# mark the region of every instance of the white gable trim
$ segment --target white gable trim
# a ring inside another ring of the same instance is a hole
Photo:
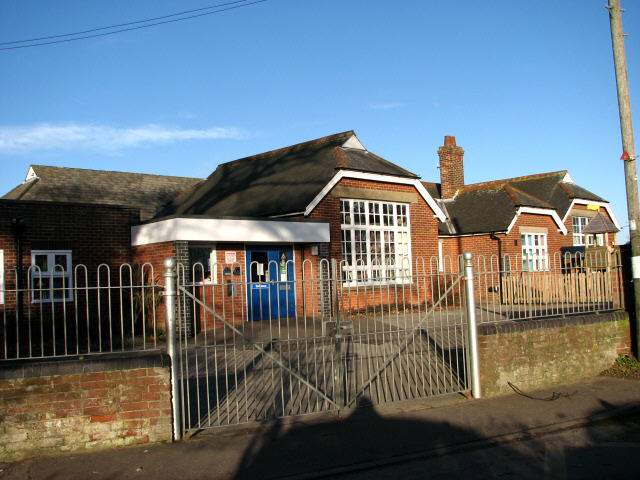
[[[306,243],[329,242],[329,224],[324,222],[301,222],[240,219],[175,218],[174,218],[131,227],[131,245],[134,246],[180,240],[188,241],[231,242],[246,241],[266,243],[272,242],[287,243],[293,243],[297,242]]]
[[[33,168],[33,166],[30,166],[26,175],[25,179],[23,183],[26,183],[30,181],[38,178],[38,177]]]
[[[346,170],[339,170],[334,176],[305,209],[305,216],[308,216],[313,210],[338,182],[344,178],[350,178],[388,183],[409,185],[413,185],[433,211],[438,219],[443,222],[446,220],[445,214],[418,179],[414,179],[385,175]]]
[[[346,148],[355,149],[366,151],[366,149],[356,136],[354,133],[347,141],[343,143],[342,148]]]
[[[561,182],[568,183],[575,183],[569,173],[567,172],[561,181]]]
[[[565,235],[567,234],[567,230],[564,224],[555,210],[549,209],[540,208],[532,207],[519,207],[510,224],[507,230],[507,235],[511,231],[517,220],[522,213],[525,213],[551,216],[554,221],[558,227],[558,229],[561,233]]]
[[[589,200],[579,199],[573,199],[563,219],[563,223],[567,219],[571,212],[575,204],[588,205],[596,205],[602,207],[606,210],[610,217],[614,225],[620,230],[622,230],[622,227],[618,221],[609,203]]]

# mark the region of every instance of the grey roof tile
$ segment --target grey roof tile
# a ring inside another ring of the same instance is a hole
[[[193,215],[252,217],[265,217],[303,212],[307,206],[326,185],[339,169],[346,169],[390,175],[417,178],[414,174],[368,151],[341,147],[344,143],[354,135],[354,131],[347,131],[222,164],[210,175],[204,183],[177,197],[156,216]]]
[[[203,179],[134,173],[32,165],[32,167],[38,178],[17,186],[1,198],[9,199],[32,200],[130,206],[141,210],[141,221],[150,218],[181,191],[203,181]]]

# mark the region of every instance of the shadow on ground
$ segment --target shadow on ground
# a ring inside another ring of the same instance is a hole
[[[299,475],[305,473],[318,478],[430,478],[509,478],[622,478],[639,478],[632,472],[640,472],[634,459],[640,452],[640,442],[624,443],[623,434],[617,434],[616,423],[626,423],[628,419],[607,420],[607,429],[602,424],[586,427],[582,437],[573,439],[578,445],[568,446],[553,440],[553,436],[542,437],[526,436],[521,442],[511,443],[490,440],[469,429],[460,428],[447,422],[429,422],[406,419],[385,419],[364,399],[356,410],[343,420],[331,425],[303,426],[287,429],[281,422],[277,422],[261,435],[255,437],[243,455],[233,479],[277,478]],[[592,414],[595,419],[614,407],[602,401],[602,409]],[[636,435],[640,441],[640,418],[635,418]],[[590,441],[598,445],[587,446]]]
[[[560,478],[564,479],[639,478],[640,468],[636,459],[640,451],[640,412],[634,409],[632,416],[611,418],[605,421],[600,417],[615,408],[600,399],[600,407],[591,412],[590,418],[599,421],[580,429],[542,436],[529,435],[516,442],[498,443],[486,436],[491,434],[525,431],[531,427],[500,416],[497,410],[472,409],[475,415],[485,415],[478,430],[456,426],[446,420],[418,420],[409,412],[386,417],[379,414],[365,398],[344,419],[304,424],[304,417],[293,425],[275,419],[257,431],[228,436],[219,429],[176,444],[147,446],[33,459],[1,467],[0,480],[109,479],[262,479],[296,477],[307,478],[392,479],[396,478],[461,479],[485,478],[518,479]],[[523,399],[522,407],[531,411],[528,416],[535,417],[535,410],[548,407],[535,399]],[[462,408],[448,409],[452,422],[463,424]],[[557,402],[572,402],[566,396]],[[344,472],[352,467],[360,472]]]

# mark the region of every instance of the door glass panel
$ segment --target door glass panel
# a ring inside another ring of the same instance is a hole
[[[252,283],[256,283],[265,282],[266,276],[267,265],[268,259],[267,252],[255,252],[255,251],[251,253],[251,275],[250,280]]]

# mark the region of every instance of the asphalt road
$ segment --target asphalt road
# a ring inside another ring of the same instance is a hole
[[[327,477],[352,480],[387,479],[496,479],[504,480],[517,479],[636,479],[640,478],[640,415],[600,422],[580,428],[509,443],[496,445],[481,449],[370,469],[363,471]]]

